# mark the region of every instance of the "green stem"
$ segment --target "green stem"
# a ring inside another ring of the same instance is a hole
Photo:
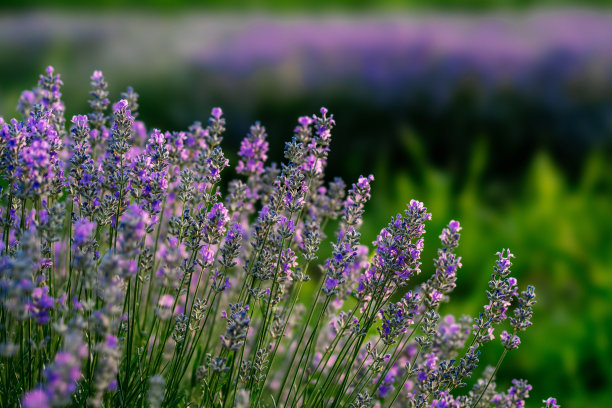
[[[149,275],[149,285],[147,293],[147,297],[145,307],[145,312],[143,320],[144,324],[146,324],[148,316],[148,312],[151,307],[151,296],[152,292],[155,273],[156,267],[156,257],[161,229],[163,218],[164,213],[166,205],[166,197],[164,196],[161,209],[160,216],[158,223],[154,245],[154,249],[152,257],[153,261],[153,265]]]
[[[321,282],[311,309],[307,318],[304,323],[302,330],[298,339],[297,345],[293,354],[286,372],[287,374],[283,379],[282,383],[279,389],[276,400],[280,404],[282,394],[285,384],[287,380],[290,375],[292,367],[296,357],[306,331],[307,330],[314,311],[318,303],[318,300],[322,291],[324,280],[325,279],[321,279]],[[298,372],[301,362],[301,358],[292,381],[291,386],[292,387]],[[289,393],[292,392],[290,388]]]
[[[388,406],[390,408],[396,400],[398,397],[402,389],[403,385],[407,381],[409,376],[416,361],[422,349],[422,346],[420,346],[411,363],[409,369],[406,370],[406,373],[402,380],[402,382],[398,385],[394,395],[390,402]]]
[[[313,387],[316,389],[321,378],[323,373],[318,371],[321,366],[322,368],[326,367],[337,346],[342,338],[348,326],[345,326],[335,337],[332,342],[327,348],[323,354],[321,359],[313,371],[313,379],[315,383]],[[350,312],[348,318],[346,319],[350,321],[358,309],[361,302],[358,302]],[[299,396],[298,401],[300,400],[303,395],[306,391],[307,387],[304,387]]]
[[[254,406],[257,407],[263,391],[267,379],[272,365],[281,341],[284,336],[285,331],[291,317],[291,314],[298,299],[301,288],[303,281],[300,280],[297,285],[298,287],[294,293],[291,300],[291,305],[287,313],[287,318],[284,322],[281,332],[277,339],[271,356],[269,359],[268,365],[261,386],[262,392],[258,392],[255,402]],[[307,262],[304,267],[304,275],[308,269],[309,262]]]
[[[499,369],[508,351],[508,349],[504,348],[504,350],[498,361],[494,371],[490,377],[485,387],[474,404],[473,403],[472,408],[475,408],[478,404],[482,398]]]

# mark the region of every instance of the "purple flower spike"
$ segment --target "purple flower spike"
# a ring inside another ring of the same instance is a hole
[[[553,398],[551,397],[543,401],[544,405],[545,404],[544,408],[560,408],[560,406],[557,402],[556,398]]]
[[[222,109],[219,107],[214,107],[211,111],[211,116],[212,116],[217,119],[221,119],[220,118],[223,114]]]
[[[90,221],[84,218],[78,220],[74,225],[75,230],[73,239],[73,243],[76,247],[82,245],[88,241],[96,227],[96,223]]]
[[[206,222],[203,233],[204,235],[204,241],[210,244],[218,243],[219,241],[225,233],[226,225],[229,220],[229,213],[222,203],[215,203],[206,216]]]
[[[506,331],[503,331],[500,336],[501,342],[504,347],[505,348],[509,350],[516,349],[519,347],[520,343],[520,339],[517,335],[511,334]]]
[[[26,394],[22,400],[23,408],[50,408],[49,398],[43,390],[37,389],[31,391]]]
[[[500,252],[495,253],[500,258],[496,262],[496,266],[494,269],[495,273],[502,277],[506,277],[510,272],[510,268],[512,265],[511,258],[515,257],[514,256],[509,249],[504,249]],[[504,255],[506,252],[507,251],[507,255]]]
[[[158,302],[158,306],[165,308],[170,308],[173,306],[174,302],[174,297],[168,294],[166,294],[161,296]]]
[[[88,126],[88,120],[87,116],[83,115],[74,115],[72,119],[72,123],[76,124],[74,125],[80,128],[84,128]]]
[[[92,75],[90,79],[93,81],[100,81],[104,79],[102,71],[98,70],[95,70]]]
[[[115,113],[124,112],[128,109],[128,101],[124,99],[122,99],[113,106],[113,110]]]
[[[47,324],[50,320],[49,312],[54,306],[55,302],[54,298],[49,295],[49,289],[46,285],[45,287],[37,287],[32,290],[31,299],[26,306],[26,311],[29,312],[38,324]]]
[[[253,175],[261,175],[264,171],[264,164],[267,159],[267,153],[269,149],[269,145],[266,139],[267,135],[265,132],[265,128],[258,123],[254,124],[256,125],[251,126],[250,131],[246,138],[242,140],[239,155],[241,159],[236,168],[237,174],[243,174],[248,176]]]
[[[301,116],[303,117],[299,117],[298,122],[299,123],[304,127],[306,127],[312,124],[313,123],[313,119],[307,116]]]
[[[461,230],[460,223],[457,221],[453,220],[449,223],[449,227],[450,231],[454,233],[459,231]]]

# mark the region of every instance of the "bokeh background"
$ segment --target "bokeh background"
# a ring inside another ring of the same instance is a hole
[[[89,76],[95,68],[104,71],[114,101],[129,84],[140,94],[140,117],[148,126],[169,130],[185,129],[195,120],[205,121],[212,106],[221,106],[229,119],[224,151],[233,158],[250,124],[258,119],[268,128],[272,160],[278,161],[299,115],[315,113],[321,105],[329,108],[337,120],[328,174],[353,182],[361,174],[374,173],[373,198],[365,215],[364,241],[371,242],[382,227],[413,198],[424,201],[434,214],[426,241],[425,261],[435,258],[438,234],[450,219],[459,219],[464,227],[460,249],[464,264],[452,302],[442,312],[477,314],[486,299],[485,290],[498,249],[509,247],[516,255],[513,272],[523,284],[535,283],[538,298],[533,327],[522,335],[523,346],[505,361],[498,384],[506,388],[513,377],[526,377],[534,386],[529,406],[539,407],[541,399],[555,395],[564,408],[612,407],[612,40],[612,10],[607,1],[558,2],[533,0],[409,0],[350,1],[346,0],[206,2],[191,0],[124,3],[112,0],[85,7],[79,1],[64,0],[51,7],[46,1],[4,0],[0,10],[0,116],[13,117],[21,90],[34,86],[40,73],[51,63],[62,75],[67,116],[88,111]],[[495,364],[502,348],[491,345],[482,360]]]

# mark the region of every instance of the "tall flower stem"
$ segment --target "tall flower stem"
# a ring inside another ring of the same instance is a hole
[[[489,378],[486,385],[476,401],[472,406],[472,408],[474,408],[479,405],[478,404],[486,392],[490,384],[497,373],[509,349],[505,348],[497,363],[493,373],[492,374]]]
[[[319,298],[321,294],[324,282],[321,278],[321,282],[317,291],[313,304],[307,317],[303,324],[302,329],[298,338],[297,345],[291,358],[287,370],[287,375],[284,377],[278,393],[276,399],[277,403],[280,403],[282,395],[283,390],[287,380],[291,373],[292,368],[299,349],[304,337],[305,333],[309,326],[315,309],[318,303]],[[302,361],[303,353],[299,361],[289,389],[290,394],[300,366]],[[320,310],[318,319],[319,321],[324,310]]]

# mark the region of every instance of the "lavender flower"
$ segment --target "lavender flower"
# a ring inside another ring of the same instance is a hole
[[[37,389],[27,392],[22,400],[23,408],[50,408],[51,406],[49,402],[49,399],[47,395],[44,391],[39,389]]]
[[[324,176],[335,118],[323,107],[318,115],[300,117],[282,164],[265,166],[269,148],[264,127],[256,123],[241,144],[237,172],[243,179],[224,183],[220,174],[230,164],[220,145],[227,126],[220,107],[213,109],[206,129],[197,123],[186,131],[162,132],[135,121],[138,95],[130,88],[113,107],[112,128],[107,128],[108,89],[100,71],[93,72],[90,115],[74,115],[69,135],[65,133],[59,77],[49,68],[35,91],[22,94],[20,105],[25,121],[0,119],[0,170],[7,187],[0,194],[0,335],[2,401],[7,406],[41,407],[126,405],[159,407],[186,404],[196,406],[307,406],[522,407],[532,387],[524,381],[515,381],[507,391],[497,391],[494,378],[504,356],[520,344],[518,333],[531,325],[535,295],[533,286],[519,293],[516,279],[510,276],[512,253],[500,251],[487,293],[488,302],[479,318],[440,316],[438,308],[454,288],[462,259],[456,253],[462,227],[454,220],[443,231],[432,277],[406,292],[403,288],[422,270],[425,224],[431,217],[423,203],[414,200],[382,229],[374,244],[374,253],[360,242],[360,230],[373,176],[360,177],[347,193],[340,178],[328,184]],[[486,369],[469,393],[453,394],[476,369],[481,347],[495,336],[496,325],[507,320],[512,330],[499,334],[504,351],[496,369]],[[328,221],[340,218],[330,257],[320,265],[315,262]],[[311,292],[311,267],[323,268],[312,303],[304,303]],[[548,408],[557,407],[555,399],[544,400]]]
[[[23,133],[25,142],[16,153],[15,173],[14,174],[18,181],[14,187],[16,195],[30,199],[50,193],[57,193],[57,183],[63,182],[63,175],[62,162],[58,160],[58,152],[62,146],[63,142],[53,124],[53,113],[49,110],[44,110],[43,105],[36,105],[24,126],[14,123],[15,129]],[[15,144],[15,140],[9,144]]]
[[[215,203],[206,216],[206,221],[203,233],[203,238],[206,243],[213,244],[217,244],[225,233],[226,225],[229,220],[228,212],[222,203]]]
[[[557,404],[557,400],[555,398],[550,397],[547,399],[542,401],[546,405],[542,408],[560,408],[560,406],[561,405]]]
[[[231,313],[226,316],[227,322],[227,329],[225,334],[221,338],[222,345],[231,351],[235,351],[239,350],[247,336],[250,320],[248,313],[250,307],[237,304],[230,304]]]
[[[93,90],[89,92],[92,99],[88,101],[93,111],[93,112],[88,115],[94,129],[97,130],[105,126],[107,118],[104,113],[110,103],[108,97],[107,84],[104,79],[103,75],[101,71],[94,71],[90,79]]]
[[[170,318],[172,314],[172,309],[175,305],[175,301],[174,297],[168,294],[163,294],[160,298],[158,302],[158,306],[155,311],[157,317],[158,317],[162,320],[166,320]]]
[[[27,312],[35,319],[38,324],[44,324],[50,322],[49,310],[54,307],[55,301],[52,297],[48,295],[49,291],[49,287],[37,287],[32,290],[30,302],[26,306]]]
[[[41,102],[42,97],[41,92],[39,88],[36,88],[32,90],[26,90],[22,92],[19,101],[17,109],[21,114],[25,118],[29,117],[34,105]]]
[[[458,221],[453,220],[449,223],[447,228],[444,228],[440,236],[442,248],[438,249],[438,258],[433,261],[437,272],[424,284],[422,288],[428,295],[425,302],[427,307],[434,308],[443,300],[447,300],[447,295],[455,288],[458,269],[462,267],[461,261],[461,257],[457,256],[453,251],[459,244],[461,226]]]
[[[344,274],[347,265],[351,264],[354,260],[357,254],[357,249],[359,242],[360,235],[357,229],[361,222],[361,217],[365,203],[370,199],[370,183],[373,179],[372,174],[368,177],[360,177],[357,183],[353,184],[353,188],[349,191],[349,195],[345,203],[345,208],[342,222],[346,229],[339,230],[338,243],[332,244],[333,248],[332,257],[325,262],[326,272],[325,284],[322,290],[329,296],[338,292],[338,286],[342,284],[346,279]]]
[[[266,140],[267,135],[264,128],[257,122],[255,125],[251,126],[250,131],[246,138],[242,141],[238,154],[241,158],[238,163],[236,170],[237,174],[250,175],[260,175],[264,170],[263,166],[267,158],[267,152],[269,148],[268,142]]]
[[[520,344],[520,338],[517,336],[509,333],[505,331],[503,331],[500,336],[501,342],[504,347],[505,348],[509,350],[518,348]]]
[[[376,248],[376,254],[365,273],[360,277],[358,291],[362,297],[376,296],[378,292],[386,295],[390,293],[392,283],[397,287],[406,285],[411,277],[420,273],[420,255],[423,248],[423,241],[421,237],[425,233],[424,221],[431,219],[431,214],[427,213],[426,207],[420,202],[413,200],[403,214],[398,214],[378,236],[374,244]]]
[[[127,101],[128,108],[135,119],[138,115],[137,111],[139,106],[138,103],[138,99],[139,95],[134,90],[131,86],[128,86],[125,92],[121,92],[121,98]]]
[[[382,326],[378,330],[384,344],[389,345],[396,343],[396,338],[402,333],[404,333],[412,322],[407,310],[404,307],[404,303],[400,302],[395,303],[390,303],[387,308],[380,311],[382,323]]]
[[[360,219],[364,211],[364,204],[371,198],[370,191],[370,184],[374,179],[374,175],[370,175],[366,177],[361,176],[356,184],[353,184],[352,188],[348,193],[348,197],[345,203],[344,216],[344,220],[347,225],[357,225],[360,223]]]
[[[73,245],[77,246],[81,246],[89,241],[90,238],[96,227],[95,223],[83,218],[75,222],[74,226]]]
[[[119,366],[121,354],[119,347],[119,341],[117,337],[111,334],[107,334],[102,342],[98,343],[95,347],[99,360],[96,375],[97,380],[95,384],[95,388],[96,392],[88,402],[94,406],[102,406],[103,398],[105,393],[114,391],[116,387],[115,379],[119,370]]]
[[[506,277],[511,273],[510,268],[512,264],[510,260],[514,255],[508,250],[505,256],[505,250],[497,253],[499,258],[494,269],[494,273],[489,284],[491,290],[486,293],[489,298],[489,304],[485,306],[485,310],[487,317],[498,323],[506,319],[506,312],[511,303],[512,299],[516,294],[516,279]]]
[[[122,99],[113,106],[114,121],[112,128],[112,138],[109,147],[111,151],[117,156],[121,156],[128,152],[130,147],[133,130],[132,127],[134,122],[134,118],[131,114],[129,107],[128,100]]]
[[[122,265],[124,269],[123,275],[134,275],[136,267],[136,259],[140,252],[142,241],[145,237],[147,228],[151,221],[149,214],[138,206],[132,205],[126,211],[124,215],[121,219],[119,228],[120,234],[118,241],[119,245],[119,253],[122,257]]]
[[[44,107],[52,113],[52,120],[54,128],[59,137],[63,137],[65,133],[65,122],[64,115],[65,107],[61,99],[61,95],[60,88],[63,84],[59,74],[55,75],[55,71],[52,66],[48,66],[45,71],[47,75],[41,75],[40,78],[39,85],[42,90],[42,97],[41,101]]]
[[[223,113],[221,108],[216,107],[211,110],[211,116],[209,119],[209,124],[207,128],[207,134],[206,138],[207,142],[211,148],[218,146],[222,142],[223,138],[221,135],[225,132],[225,120],[226,119],[222,118]]]
[[[515,330],[520,331],[524,330],[532,324],[530,320],[533,314],[532,307],[536,304],[535,297],[535,288],[532,286],[528,286],[527,290],[522,292],[517,297],[519,305],[514,311],[515,317],[509,319],[512,326]]]
[[[81,368],[83,359],[87,356],[87,348],[82,339],[81,328],[79,322],[73,322],[71,327],[64,335],[64,348],[56,354],[52,362],[44,371],[44,382],[41,389],[31,391],[25,395],[22,402],[25,407],[66,406],[71,402],[72,394],[77,390],[77,382],[82,378]]]
[[[223,245],[221,249],[221,257],[220,264],[225,267],[228,268],[234,267],[236,264],[236,259],[238,256],[240,248],[240,244],[243,236],[243,232],[242,227],[238,224],[233,224],[230,228],[227,234]]]

